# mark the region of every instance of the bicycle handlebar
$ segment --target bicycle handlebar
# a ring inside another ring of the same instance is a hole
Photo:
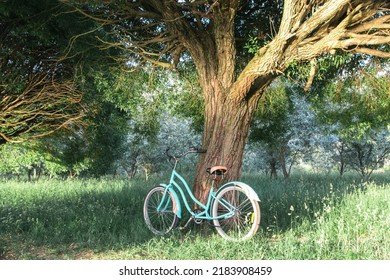
[[[166,155],[168,156],[169,160],[173,159],[177,161],[179,159],[190,153],[206,153],[207,151],[207,149],[192,147],[189,148],[188,151],[183,153],[184,154],[178,155],[173,155],[169,154],[170,147],[169,146],[166,150]]]
[[[191,152],[196,153],[206,153],[207,151],[207,149],[192,147],[190,147],[187,153]]]

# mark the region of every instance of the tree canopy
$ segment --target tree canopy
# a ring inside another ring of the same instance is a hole
[[[320,57],[327,59],[338,53],[360,53],[389,59],[390,25],[390,2],[386,0],[264,0],[257,1],[221,0],[162,0],[104,1],[62,0],[59,3],[66,7],[65,15],[85,18],[91,25],[80,30],[79,34],[71,37],[67,50],[74,50],[74,43],[79,39],[102,50],[116,50],[115,60],[122,62],[126,70],[145,64],[179,70],[181,64],[192,63],[196,70],[204,102],[204,119],[202,145],[209,151],[200,157],[194,186],[196,195],[202,200],[209,189],[205,183],[207,174],[203,171],[212,164],[225,164],[229,170],[226,179],[237,179],[240,175],[241,165],[250,125],[262,95],[267,94],[265,90],[275,78],[295,69],[303,64],[308,64],[310,68],[307,77],[309,87],[315,75],[322,66]],[[72,53],[66,53],[69,59]]]
[[[390,19],[389,11],[390,5],[389,1],[363,0],[337,0],[249,1],[227,0],[207,1],[203,0],[187,1],[160,1],[150,0],[128,1],[95,1],[91,2],[62,0],[73,5],[75,10],[103,25],[109,25],[118,37],[116,42],[105,42],[109,46],[121,47],[128,55],[127,59],[133,65],[146,61],[165,67],[174,67],[187,56],[190,56],[196,68],[205,102],[205,120],[202,144],[209,152],[201,158],[197,170],[196,193],[201,198],[206,192],[204,171],[208,165],[222,162],[230,168],[229,179],[239,177],[244,148],[251,121],[259,100],[265,89],[276,77],[283,74],[289,66],[297,63],[310,62],[312,66],[311,77],[316,73],[316,58],[326,53],[335,54],[338,50],[353,53],[359,52],[384,57],[389,57],[386,47],[390,41],[389,27]],[[255,38],[260,44],[258,50],[248,53],[248,38]]]

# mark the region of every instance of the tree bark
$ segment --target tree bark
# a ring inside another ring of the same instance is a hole
[[[286,145],[285,143],[281,143],[280,149],[280,153],[279,155],[280,157],[281,167],[283,174],[285,180],[288,180],[289,178],[290,173],[288,169],[287,171],[286,154]]]
[[[214,165],[223,165],[227,167],[228,171],[225,177],[224,181],[238,180],[241,174],[241,167],[244,153],[244,149],[249,131],[250,123],[257,106],[260,94],[257,94],[248,100],[237,103],[232,100],[227,96],[219,95],[213,98],[212,102],[208,102],[206,106],[206,117],[202,143],[203,147],[207,148],[207,153],[201,156],[198,163],[196,171],[196,178],[194,184],[194,191],[195,195],[200,201],[205,202],[209,191],[210,182],[208,180],[208,175],[205,169]]]

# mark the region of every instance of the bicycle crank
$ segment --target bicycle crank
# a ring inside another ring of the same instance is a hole
[[[198,225],[202,224],[204,220],[200,218],[196,218],[193,216],[192,216],[194,220],[194,223]],[[196,214],[203,212],[199,209],[195,209],[192,211]]]
[[[192,215],[185,224],[185,225],[179,228],[182,232],[183,231],[186,230],[191,221],[195,219],[194,218]]]
[[[191,216],[185,224],[185,225],[179,228],[182,232],[183,231],[188,227],[192,220],[195,224],[199,225],[203,223],[203,219],[199,218],[195,218],[195,216],[196,214],[201,212],[201,210],[199,209],[194,209],[193,211],[195,215]]]

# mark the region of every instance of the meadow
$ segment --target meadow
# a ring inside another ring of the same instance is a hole
[[[247,174],[241,179],[252,186],[258,193],[261,200],[261,226],[255,237],[249,241],[237,243],[224,241],[211,226],[192,226],[184,232],[178,229],[165,237],[157,237],[150,233],[143,222],[142,211],[143,199],[150,188],[163,180],[159,178],[126,180],[112,179],[41,180],[37,182],[29,182],[0,179],[0,259],[137,259],[150,260],[157,259],[182,260],[195,259],[199,260],[216,259],[224,260],[235,259],[249,260],[254,259],[298,260],[315,259],[362,259],[377,260],[390,259],[390,174],[375,174],[371,182],[361,182],[358,176],[348,174],[342,177],[326,174],[299,174],[292,176],[289,181],[273,180],[258,174]]]

